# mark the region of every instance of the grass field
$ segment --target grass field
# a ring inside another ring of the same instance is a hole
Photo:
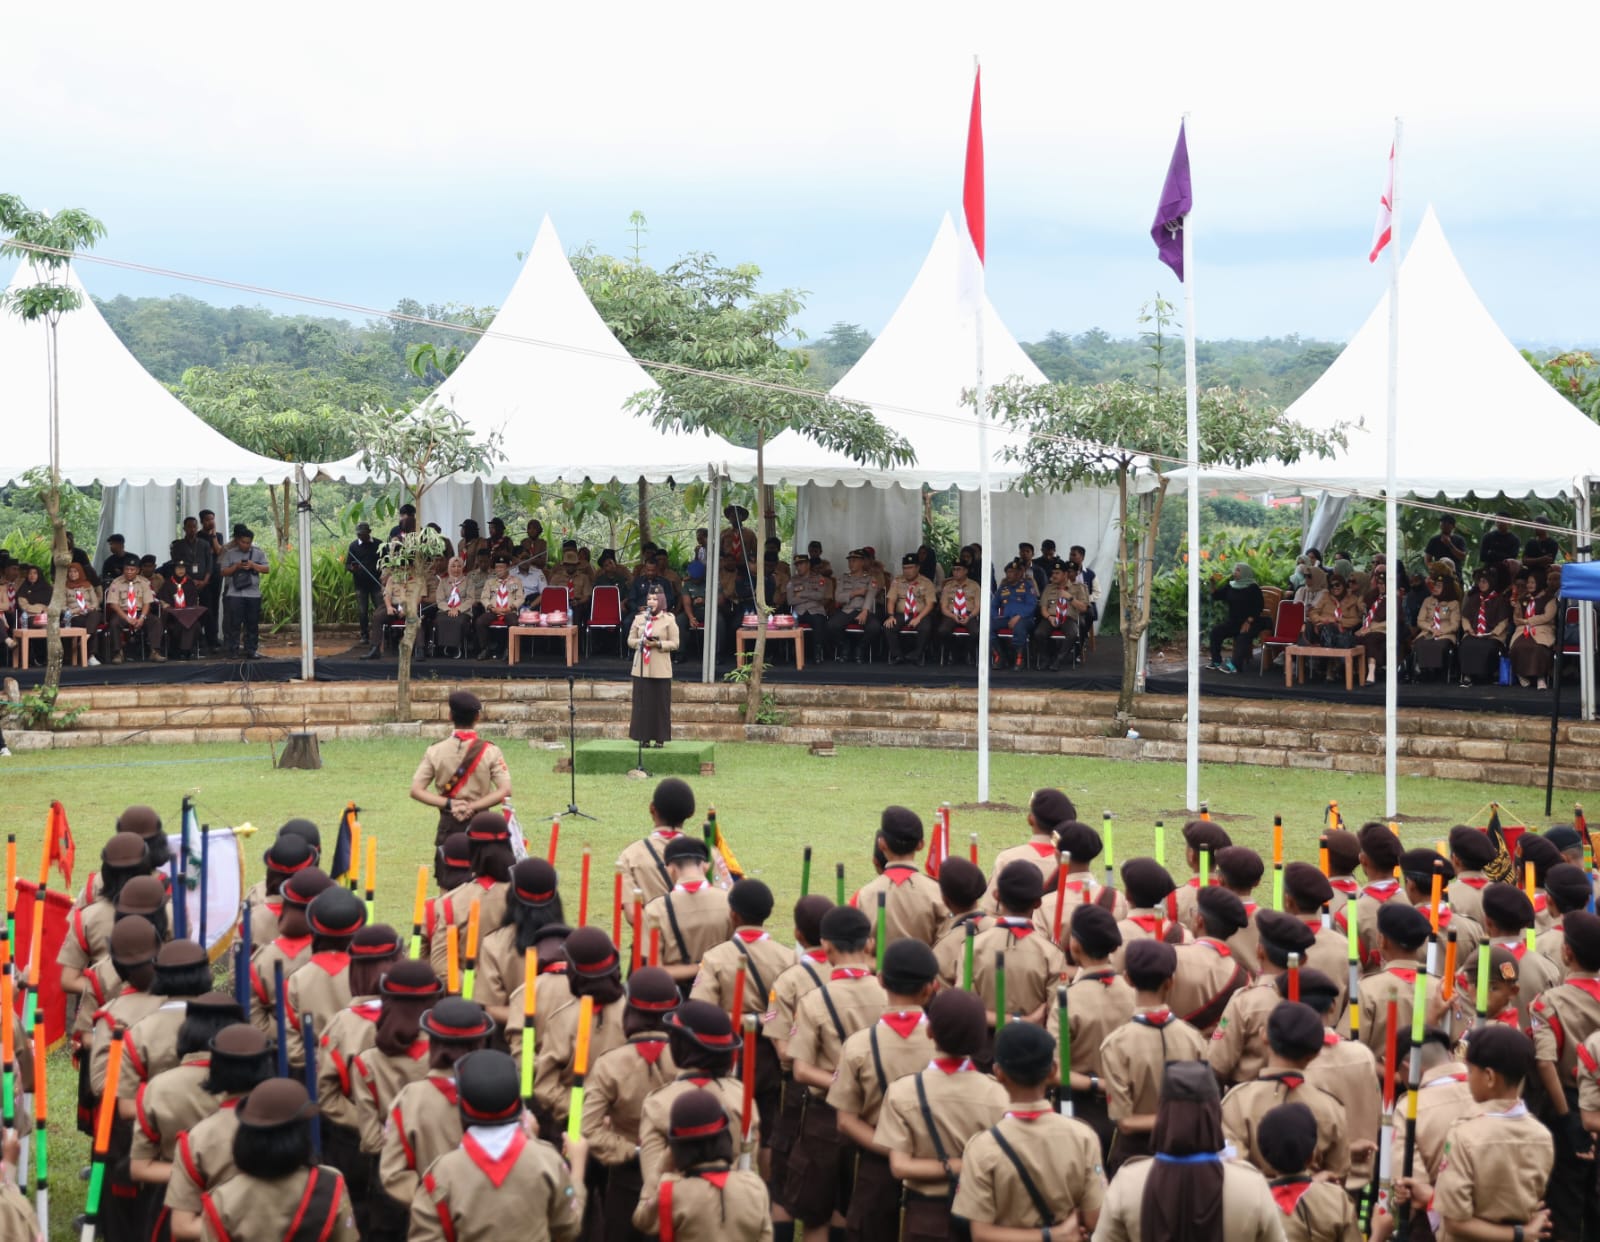
[[[955,848],[964,854],[969,832],[979,833],[981,861],[1027,834],[1023,815],[1032,789],[1052,785],[1065,789],[1089,823],[1112,811],[1117,859],[1150,852],[1155,819],[1169,827],[1169,865],[1182,870],[1174,832],[1184,819],[1182,765],[1003,754],[993,756],[990,809],[975,809],[974,755],[944,750],[843,749],[833,758],[813,758],[804,748],[725,743],[716,748],[717,775],[692,779],[701,811],[714,804],[723,830],[746,870],[773,886],[781,910],[798,896],[802,848],[814,846],[813,888],[831,893],[835,863],[843,861],[850,890],[869,878],[876,816],[886,803],[908,804],[928,821],[939,802],[952,802]],[[33,872],[49,801],[62,800],[79,844],[79,870],[91,868],[118,812],[130,803],[149,802],[175,827],[183,795],[193,792],[202,821],[213,825],[253,823],[261,830],[247,854],[257,859],[281,821],[302,814],[320,824],[329,848],[341,807],[355,799],[363,826],[379,840],[378,917],[399,926],[409,923],[416,866],[429,860],[435,814],[406,797],[421,743],[404,740],[324,743],[321,771],[275,771],[267,746],[132,747],[27,753],[0,762],[0,818],[17,835],[24,874]],[[1346,819],[1357,823],[1382,814],[1383,784],[1377,777],[1244,767],[1208,767],[1202,771],[1202,794],[1236,841],[1269,855],[1273,814],[1284,818],[1287,855],[1312,859],[1326,802],[1337,798]],[[562,824],[559,861],[569,922],[577,918],[579,858],[585,844],[593,848],[590,920],[609,929],[612,860],[646,825],[651,782],[623,776],[579,777],[576,800],[596,821],[570,819]],[[1402,778],[1399,800],[1407,843],[1430,843],[1458,822],[1478,822],[1491,799],[1503,803],[1509,823],[1543,810],[1540,794],[1528,788]],[[69,1121],[76,1082],[64,1055],[52,1064],[52,1238],[66,1238],[84,1193],[76,1171],[87,1162],[87,1147]],[[519,817],[535,851],[547,843],[546,817],[568,804],[568,776],[552,771],[560,752],[513,742],[508,749]],[[1557,791],[1558,816],[1571,810],[1573,795]]]

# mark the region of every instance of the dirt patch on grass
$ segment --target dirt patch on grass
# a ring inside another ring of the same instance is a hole
[[[968,812],[972,811],[1017,814],[1023,813],[1024,809],[1009,803],[992,801],[985,803],[978,803],[972,802],[953,804],[951,810],[956,811]]]
[[[1253,815],[1237,814],[1231,814],[1213,811],[1209,813],[1212,821],[1222,823],[1228,823],[1246,821],[1255,821],[1258,817]],[[1188,809],[1171,809],[1160,812],[1163,818],[1169,818],[1186,821],[1191,817]]]

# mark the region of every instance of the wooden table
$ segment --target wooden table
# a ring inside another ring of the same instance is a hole
[[[28,663],[30,645],[36,641],[45,641],[48,635],[44,629],[30,628],[16,630],[13,636],[19,639],[13,655],[13,662],[16,667],[26,667]],[[78,647],[78,665],[87,665],[89,632],[85,627],[61,627],[59,633],[64,645],[64,651],[68,650],[66,645],[69,640],[76,639]]]
[[[514,665],[519,661],[522,639],[534,637],[565,637],[566,663],[569,668],[578,662],[578,627],[574,625],[558,626],[531,626],[515,625],[507,627],[508,664]]]
[[[767,641],[782,640],[791,641],[794,645],[795,668],[797,672],[804,670],[805,646],[804,639],[806,632],[802,626],[794,627],[768,627],[766,631]],[[753,627],[742,627],[737,631],[736,640],[737,650],[736,663],[743,664],[746,659],[746,647],[754,643],[759,629]]]
[[[1348,648],[1338,648],[1303,645],[1290,645],[1285,651],[1285,687],[1292,687],[1296,681],[1296,657],[1302,661],[1298,680],[1303,684],[1305,680],[1305,659],[1335,659],[1344,661],[1345,669],[1346,690],[1352,690],[1357,679],[1364,680],[1366,660],[1364,648],[1358,645]]]

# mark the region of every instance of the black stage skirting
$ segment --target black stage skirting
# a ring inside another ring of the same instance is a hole
[[[288,682],[301,676],[298,658],[243,661],[209,659],[62,669],[62,687],[209,684]],[[776,685],[917,686],[935,689],[976,688],[977,669],[965,664],[940,665],[931,653],[927,665],[812,661],[798,674],[790,661],[772,665],[765,680]],[[1347,691],[1341,685],[1313,684],[1285,687],[1280,664],[1263,678],[1252,671],[1230,675],[1208,670],[1202,673],[1203,698],[1273,700],[1383,708],[1383,683]],[[1400,710],[1460,710],[1549,717],[1552,693],[1512,686],[1462,686],[1434,681],[1401,684]],[[990,679],[994,691],[1011,689],[1116,692],[1122,683],[1120,642],[1106,635],[1081,667],[1052,673],[1041,670],[995,670]],[[413,663],[413,682],[565,678],[568,670],[551,648],[511,666],[504,661],[433,659]],[[396,677],[396,659],[361,660],[362,646],[315,662],[319,681],[384,681]],[[582,661],[570,671],[582,680],[624,682],[630,677],[630,661],[601,654]],[[1147,679],[1149,694],[1185,696],[1185,671],[1179,667]],[[1561,716],[1576,719],[1580,706],[1574,665],[1567,665]],[[697,653],[674,660],[677,682],[698,682],[701,664]],[[0,669],[27,690],[43,681],[43,669],[16,670]],[[719,675],[733,666],[727,657],[718,662]]]

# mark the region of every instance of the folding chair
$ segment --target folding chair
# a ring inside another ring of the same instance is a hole
[[[620,590],[616,585],[599,585],[594,588],[590,603],[590,613],[585,635],[585,658],[592,656],[593,637],[596,630],[610,630],[616,638],[619,656],[621,651],[622,635],[622,614]],[[566,588],[557,588],[564,592]]]
[[[1260,652],[1260,674],[1264,676],[1272,666],[1276,657],[1289,647],[1301,643],[1305,627],[1306,607],[1305,603],[1282,599],[1278,604],[1272,632],[1262,640]]]

